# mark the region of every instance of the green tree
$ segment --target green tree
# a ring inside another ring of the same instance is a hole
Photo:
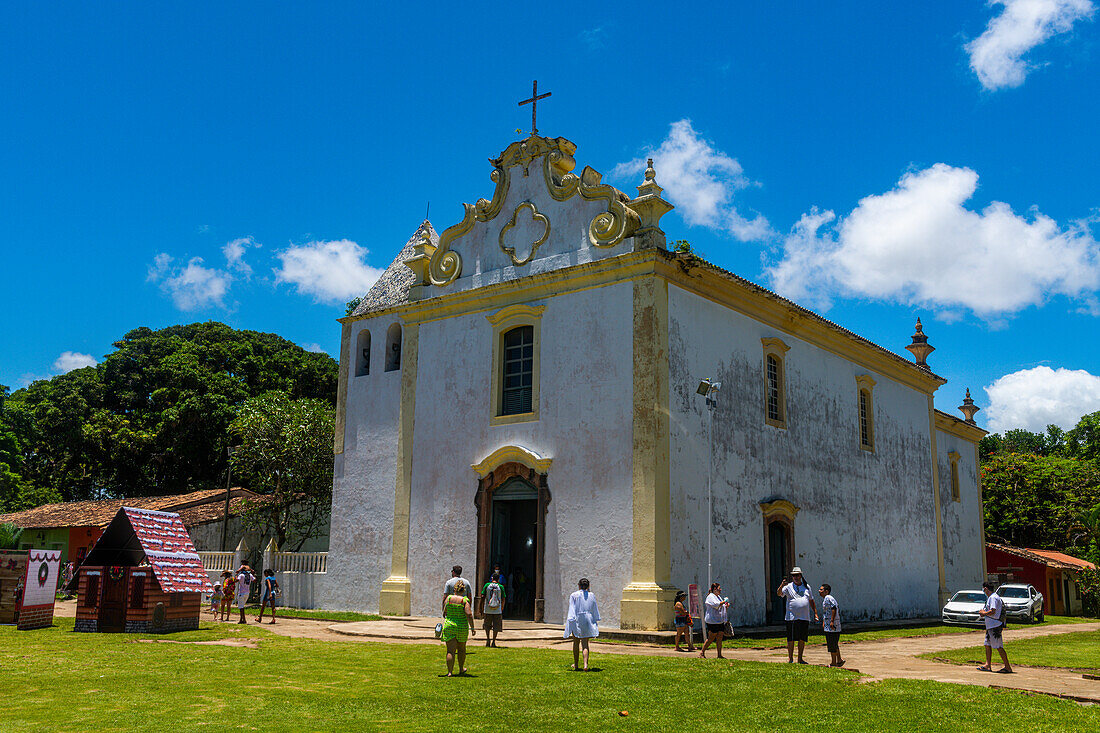
[[[357,296],[349,300],[346,304],[346,315],[351,315],[360,304],[362,301],[362,297]]]
[[[306,541],[327,532],[333,475],[333,442],[335,415],[334,408],[325,401],[314,399],[291,399],[285,392],[270,392],[244,402],[230,426],[230,432],[241,443],[232,455],[233,474],[252,490],[265,496],[263,501],[251,503],[244,514],[245,522],[274,536],[280,548],[299,550]]]
[[[1065,434],[1065,451],[1067,455],[1086,460],[1100,460],[1100,410],[1082,417],[1075,427]]]
[[[19,543],[23,530],[12,523],[11,522],[0,523],[0,549],[6,549],[13,550],[19,548]]]

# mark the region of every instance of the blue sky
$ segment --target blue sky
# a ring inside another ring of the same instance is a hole
[[[958,1],[925,3],[577,4],[506,6],[484,14],[453,4],[195,4],[169,9],[136,3],[102,5],[43,3],[8,6],[1,29],[0,213],[4,226],[0,382],[15,387],[101,358],[128,329],[212,319],[281,336],[336,355],[343,300],[366,287],[419,225],[428,202],[439,231],[461,219],[461,204],[491,194],[487,162],[529,126],[528,108],[517,108],[535,79],[554,96],[539,105],[539,132],[576,142],[578,166],[590,165],[631,193],[646,154],[657,158],[657,178],[678,208],[662,221],[671,239],[688,239],[711,261],[788,295],[903,355],[917,314],[937,349],[929,363],[951,381],[937,392],[936,406],[954,412],[968,386],[991,427],[1071,425],[1079,414],[1100,409],[1098,206],[1096,120],[1100,118],[1100,29],[1094,0],[1012,0],[991,5]]]

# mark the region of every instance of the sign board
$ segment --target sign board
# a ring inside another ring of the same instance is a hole
[[[61,551],[30,549],[23,587],[23,593],[17,626],[21,630],[51,627],[53,622],[54,604],[59,580]]]
[[[699,592],[699,585],[694,583],[689,585],[688,596],[689,594],[689,612],[693,619],[703,619],[703,610]]]

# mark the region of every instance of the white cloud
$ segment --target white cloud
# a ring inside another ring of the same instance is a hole
[[[90,355],[71,351],[63,351],[55,361],[52,368],[59,373],[66,373],[73,370],[90,366],[95,366],[98,362],[95,358]]]
[[[370,266],[364,262],[369,251],[349,239],[330,241],[317,241],[291,247],[277,255],[283,265],[275,271],[277,283],[285,282],[296,285],[299,293],[311,295],[318,302],[340,302],[365,293],[384,271]]]
[[[717,149],[695,130],[690,120],[683,119],[671,124],[668,135],[658,148],[648,151],[644,157],[617,165],[610,175],[616,179],[639,174],[645,169],[647,157],[653,157],[657,182],[665,189],[667,198],[675,205],[687,224],[703,226],[727,233],[742,241],[765,239],[772,232],[766,219],[759,214],[743,215],[734,204],[734,193],[754,184],[744,175],[742,167],[737,160]]]
[[[316,343],[305,343],[307,344],[302,344],[302,348],[307,351],[313,353],[327,353],[323,347]]]
[[[790,298],[808,300],[827,307],[830,297],[839,294],[932,307],[946,313],[965,308],[989,320],[1038,304],[1055,294],[1081,299],[1085,310],[1097,312],[1096,290],[1100,287],[1100,246],[1084,223],[1077,222],[1064,227],[1034,209],[1028,218],[1015,214],[1007,203],[993,202],[980,212],[964,207],[977,188],[977,172],[940,163],[927,169],[905,174],[893,190],[864,198],[848,216],[838,219],[832,211],[812,210],[801,218],[784,241],[782,259],[766,272],[775,289]]]
[[[982,35],[967,44],[965,48],[970,58],[970,66],[985,89],[991,90],[1021,86],[1030,68],[1023,58],[1030,50],[1056,35],[1070,31],[1076,21],[1091,17],[1095,9],[1091,0],[990,0],[989,6],[1003,5],[1003,12],[991,20]]]
[[[1033,432],[1042,432],[1050,423],[1068,430],[1076,425],[1081,416],[1100,410],[1100,377],[1083,370],[1053,369],[1044,365],[1004,375],[985,388],[990,402],[987,415],[989,429],[994,433],[1021,427]]]
[[[166,274],[173,260],[171,256],[166,253],[160,253],[155,256],[153,264],[148,267],[147,274],[147,281],[151,282],[155,282]]]
[[[604,27],[600,26],[591,29],[583,30],[579,33],[580,40],[587,45],[590,50],[596,50],[604,47],[604,39],[606,34]]]
[[[253,237],[249,236],[232,240],[224,245],[222,250],[227,262],[227,269],[239,271],[245,279],[251,277],[252,269],[243,259],[246,250],[253,247],[258,248],[262,246],[255,241]]]

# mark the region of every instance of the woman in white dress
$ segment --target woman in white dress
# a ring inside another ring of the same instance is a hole
[[[589,639],[599,636],[598,622],[600,617],[595,596],[589,590],[589,582],[587,578],[581,578],[578,583],[578,589],[569,598],[564,633],[564,638],[573,638],[573,647],[574,663],[570,669],[581,669],[581,654],[583,650],[583,671],[589,671]]]

